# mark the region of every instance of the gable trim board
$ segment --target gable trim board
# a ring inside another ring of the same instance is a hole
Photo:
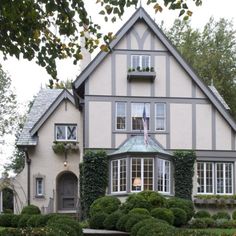
[[[171,43],[164,34],[150,17],[144,9],[141,6],[126,23],[116,34],[116,39],[112,41],[110,45],[111,51],[138,20],[144,20],[145,22],[159,39],[169,51],[170,53],[177,61],[183,68],[196,84],[208,98],[228,123],[232,127],[235,132],[236,130],[236,123],[230,115],[225,109],[223,105],[213,93],[200,79],[195,73],[188,63],[184,60],[177,50]],[[94,60],[90,62],[88,66],[85,69],[76,79],[73,84],[73,89],[76,90],[87,80],[89,76],[96,68],[101,62],[110,52],[104,53],[106,52],[100,52],[95,58]]]
[[[31,129],[30,131],[30,135],[33,136],[36,134],[36,133],[44,123],[51,115],[55,110],[61,103],[63,100],[67,100],[68,99],[74,106],[75,104],[75,100],[72,94],[66,89],[64,89],[59,95],[56,100],[55,100],[41,117],[34,125]]]

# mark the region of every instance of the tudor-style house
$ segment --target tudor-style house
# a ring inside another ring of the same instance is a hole
[[[83,158],[83,154],[86,149],[102,149],[106,150],[110,158],[108,195],[125,196],[130,193],[145,190],[154,190],[169,196],[174,194],[174,187],[172,157],[174,150],[195,150],[197,158],[195,170],[193,194],[236,194],[236,176],[236,125],[229,113],[229,108],[217,91],[213,86],[207,87],[185,61],[145,10],[141,6],[118,32],[115,39],[111,43],[109,52],[100,52],[84,69],[73,83],[73,91],[42,89],[36,98],[18,142],[18,146],[24,149],[26,157],[26,164],[24,170],[14,179],[15,201],[15,211],[19,212],[23,205],[29,203],[37,205],[46,212],[72,212],[76,210],[79,193],[79,164]],[[145,144],[142,118],[145,109],[148,136]],[[73,148],[72,152],[60,150],[60,142],[68,142],[68,149]]]

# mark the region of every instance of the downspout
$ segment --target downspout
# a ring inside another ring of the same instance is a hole
[[[28,150],[26,149],[25,148],[24,152],[26,160],[27,168],[27,205],[30,205],[30,201],[31,193],[30,195],[31,190],[30,186],[31,182],[30,180],[31,172],[31,167],[30,169],[31,163],[31,159],[29,157]]]

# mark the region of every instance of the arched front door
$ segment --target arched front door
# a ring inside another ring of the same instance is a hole
[[[58,210],[75,210],[78,196],[78,180],[75,174],[74,174],[70,172],[65,172],[58,177],[57,182],[57,196],[58,206]]]

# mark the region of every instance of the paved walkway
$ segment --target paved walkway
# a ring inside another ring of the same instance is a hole
[[[83,231],[84,235],[89,236],[104,236],[102,235],[107,236],[111,235],[114,236],[112,235],[119,236],[125,236],[129,235],[128,233],[119,231],[105,230],[89,229],[83,229]]]

